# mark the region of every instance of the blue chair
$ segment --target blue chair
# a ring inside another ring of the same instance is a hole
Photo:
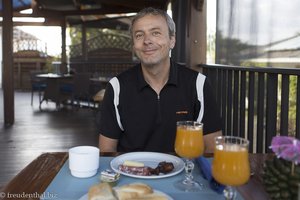
[[[92,97],[90,91],[90,83],[91,73],[78,73],[74,74],[73,82],[71,83],[63,83],[60,87],[60,92],[65,95],[70,95],[72,107],[75,104],[80,107],[81,107],[81,103],[85,103],[89,104],[87,106],[89,107],[92,100]]]
[[[44,72],[32,72],[30,73],[31,89],[31,107],[33,104],[33,98],[34,92],[38,92],[39,98],[39,102],[41,102],[42,98],[42,94],[45,90],[47,86],[46,81],[44,78],[40,78],[36,76],[39,74],[41,74]]]

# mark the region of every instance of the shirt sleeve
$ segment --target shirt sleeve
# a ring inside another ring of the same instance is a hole
[[[115,107],[113,102],[114,98],[114,94],[113,89],[110,83],[108,83],[106,89],[104,97],[102,102],[101,103],[100,119],[99,128],[99,133],[109,138],[115,139],[119,139],[120,135],[122,132],[118,124],[115,111]]]
[[[207,134],[212,133],[217,131],[222,130],[222,123],[220,115],[220,110],[218,106],[217,105],[214,93],[210,83],[207,77],[206,78],[203,89],[204,101],[204,114],[202,122],[203,122],[204,126],[204,131],[203,129],[204,135]]]

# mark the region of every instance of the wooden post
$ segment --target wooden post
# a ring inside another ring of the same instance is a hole
[[[206,0],[193,0],[179,1],[173,0],[172,3],[173,18],[176,24],[176,43],[175,48],[172,52],[172,57],[175,62],[185,63],[187,67],[189,67],[199,71],[199,67],[196,66],[199,64],[206,63]]]
[[[207,46],[206,41],[206,29],[207,31],[206,24],[206,0],[192,0],[190,4],[190,15],[189,22],[187,40],[188,40],[187,45],[187,49],[188,51],[186,55],[187,57],[187,62],[191,67],[192,68],[196,70],[199,70],[198,64],[205,64],[206,62],[206,50]]]
[[[17,85],[16,87],[19,88],[23,87],[22,86],[22,66],[20,61],[19,61],[15,64],[17,64],[17,78],[16,76],[17,81],[13,83]],[[14,75],[15,77],[15,74]]]
[[[87,61],[88,59],[88,52],[87,45],[86,30],[86,25],[83,23],[81,27],[82,35],[81,41],[82,47],[82,58]]]
[[[67,66],[66,49],[66,22],[64,19],[62,22],[61,31],[62,29],[61,33],[62,35],[61,34],[62,40],[62,45],[61,60],[60,73],[63,74],[67,73],[68,71]]]
[[[187,23],[188,19],[187,15],[189,10],[188,3],[191,0],[183,1],[172,0],[172,11],[173,19],[176,25],[176,42],[175,47],[172,51],[172,59],[176,62],[181,63],[185,63],[186,65],[186,50],[187,44],[186,46],[187,36]],[[188,64],[187,67],[189,67]]]
[[[13,39],[13,33],[12,10],[12,0],[4,0],[6,1],[2,1],[3,15],[3,26],[2,30],[3,36],[2,42],[3,50],[3,72],[2,76],[3,84],[3,92],[4,112],[4,122],[5,126],[8,126],[13,125],[14,121],[14,75],[13,52],[13,47],[12,43]]]

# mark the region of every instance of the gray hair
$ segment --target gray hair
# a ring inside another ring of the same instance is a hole
[[[168,15],[166,11],[163,10],[150,7],[148,7],[141,10],[141,11],[137,13],[137,15],[133,18],[130,29],[131,37],[132,35],[132,28],[135,22],[139,19],[147,15],[162,16],[166,21],[168,26],[169,36],[170,37],[175,36],[176,31],[175,28],[175,24],[172,18]]]

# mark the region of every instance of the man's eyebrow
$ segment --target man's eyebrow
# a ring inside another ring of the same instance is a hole
[[[161,28],[159,27],[154,27],[150,29],[150,31],[161,30]],[[135,34],[141,32],[146,32],[143,30],[135,30],[134,32]]]
[[[151,28],[150,31],[161,30],[161,28],[159,27],[153,27],[155,28]]]
[[[143,30],[135,30],[134,33],[136,33],[145,32]]]

